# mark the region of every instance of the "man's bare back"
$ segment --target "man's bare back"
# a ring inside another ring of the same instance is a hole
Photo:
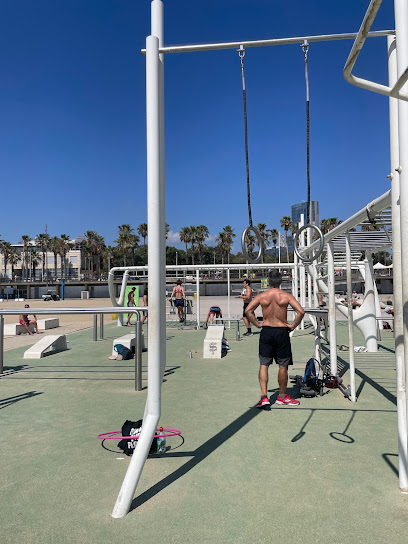
[[[246,309],[246,313],[248,318],[256,327],[260,328],[264,326],[277,327],[286,327],[292,331],[299,325],[304,315],[304,310],[294,296],[278,288],[273,287],[268,290],[256,296]],[[297,314],[292,324],[288,324],[287,319],[287,309],[289,304]],[[260,324],[255,317],[254,311],[258,306],[262,306],[263,320]]]

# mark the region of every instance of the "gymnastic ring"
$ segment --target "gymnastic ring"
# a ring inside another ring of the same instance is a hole
[[[294,250],[298,258],[302,261],[306,263],[311,263],[318,258],[321,254],[323,250],[324,246],[324,237],[322,232],[318,226],[311,224],[307,224],[302,226],[295,235],[294,240]],[[305,257],[300,254],[298,250],[297,243],[300,235],[306,228],[312,228],[316,230],[319,236],[320,243],[319,247],[317,251],[313,256],[309,257]]]
[[[242,251],[247,260],[251,263],[257,263],[261,260],[263,245],[263,241],[261,237],[260,232],[258,228],[253,226],[248,226],[243,232],[241,242]],[[257,257],[254,259],[251,258],[247,250],[246,246],[245,239],[249,231],[252,230],[256,237],[259,245],[259,251]]]

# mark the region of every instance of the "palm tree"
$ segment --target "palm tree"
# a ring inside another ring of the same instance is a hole
[[[218,249],[219,248],[221,255],[221,261],[223,265],[224,263],[224,257],[226,254],[228,249],[226,233],[224,231],[220,232],[216,240]]]
[[[230,261],[230,254],[232,249],[233,241],[233,240],[236,236],[235,232],[234,234],[234,229],[229,225],[228,225],[223,228],[223,230],[225,233],[225,241],[227,248],[227,261],[229,265]]]
[[[113,241],[117,244],[119,252],[123,255],[124,262],[124,266],[126,266],[126,258],[130,249],[135,246],[135,240],[132,236],[135,230],[128,224],[124,224],[119,226],[118,227],[118,239]]]
[[[276,244],[279,237],[279,231],[278,233],[277,229],[270,229],[269,232],[269,239],[271,239],[274,247],[274,253],[276,256]]]
[[[114,250],[113,246],[106,246],[103,254],[107,259],[107,271],[109,272],[111,268],[111,260],[114,255]]]
[[[252,253],[255,245],[255,240],[256,242],[255,236],[249,231],[248,231],[245,238],[245,242],[247,246],[247,249],[248,253]]]
[[[11,273],[13,279],[14,277],[14,266],[18,264],[20,261],[20,255],[16,249],[17,248],[11,247],[11,249],[9,257],[9,261],[11,265]]]
[[[222,253],[222,260],[224,265],[224,257],[224,252],[227,257],[227,261],[229,265],[230,259],[230,255],[233,243],[233,240],[236,236],[233,229],[229,224],[223,228],[223,231],[219,233],[219,237],[215,240],[218,241],[218,245]]]
[[[208,239],[209,235],[209,231],[207,226],[203,225],[198,225],[196,229],[196,235],[197,247],[200,259],[200,264],[203,264],[203,251],[206,247],[205,242]]]
[[[191,239],[191,234],[190,227],[184,227],[180,230],[179,235],[180,241],[185,243],[186,251],[186,264],[188,264],[188,243],[190,243]]]
[[[329,230],[332,230],[342,222],[342,221],[335,217],[331,217],[333,218],[329,218]]]
[[[7,277],[7,267],[10,257],[12,253],[12,245],[8,242],[2,242],[1,246],[2,254],[3,252],[4,264],[4,277]]]
[[[292,223],[291,219],[289,216],[285,216],[280,220],[280,224],[283,229],[284,227],[285,233],[285,241],[287,258],[287,262],[289,262],[288,250],[287,237],[288,230],[290,230]]]
[[[100,265],[101,257],[105,244],[104,238],[95,231],[89,230],[84,234],[85,238],[85,246],[88,248],[90,256],[90,272],[94,274],[98,273],[100,277]]]
[[[365,232],[376,231],[380,231],[380,227],[378,225],[372,224],[362,224],[361,227],[361,231]]]
[[[48,271],[46,255],[48,247],[48,243],[50,239],[50,236],[46,233],[40,233],[40,234],[36,236],[35,241],[38,246],[39,246],[40,250],[42,253],[42,281],[44,281],[45,272],[45,268],[47,268],[47,277],[48,275]]]
[[[58,271],[57,265],[57,261],[59,250],[59,248],[61,244],[61,240],[56,236],[53,237],[49,239],[48,246],[49,250],[53,253],[54,257],[54,278],[57,278],[58,274],[57,269]]]
[[[148,225],[145,223],[143,223],[138,226],[137,230],[139,234],[143,239],[143,242],[145,257],[147,253],[146,248],[146,238],[148,235]]]
[[[263,261],[263,257],[265,253],[266,247],[269,242],[269,236],[270,238],[269,230],[266,229],[266,224],[264,223],[257,223],[257,228],[259,231],[262,242],[262,263]]]
[[[64,268],[64,278],[67,279],[67,263],[66,256],[71,247],[69,241],[70,243],[70,237],[66,234],[61,234],[60,239],[60,245],[59,252],[62,257],[61,262],[62,260],[63,267],[61,264],[61,277],[62,275],[62,268]]]
[[[32,250],[31,253],[32,276],[35,280],[35,272],[38,265],[41,261],[41,257],[40,253],[35,250]],[[30,270],[30,274],[31,276],[31,272]]]
[[[21,240],[23,244],[23,279],[27,279],[28,274],[27,273],[27,261],[28,245],[31,240],[31,238],[27,235],[22,235]]]

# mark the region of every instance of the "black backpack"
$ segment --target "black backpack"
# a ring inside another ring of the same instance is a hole
[[[123,360],[126,360],[133,359],[133,353],[130,349],[125,346],[121,344],[115,344],[114,347],[114,351],[115,351],[120,355],[121,355]]]
[[[143,419],[134,422],[126,420],[122,427],[122,436],[128,437],[131,436],[135,436],[135,438],[128,439],[130,438],[123,439],[118,443],[118,447],[123,451],[125,455],[130,456],[132,455],[137,445],[137,443],[142,427]],[[154,438],[152,442],[151,447],[149,453],[157,453],[157,438]]]

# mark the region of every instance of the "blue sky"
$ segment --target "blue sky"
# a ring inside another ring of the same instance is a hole
[[[96,230],[111,245],[120,224],[129,223],[135,228],[146,219],[145,58],[140,52],[150,31],[150,1],[140,0],[2,0],[0,8],[0,152],[1,208],[0,233],[3,239],[16,243],[24,233],[33,237],[47,229],[51,236],[66,233],[73,237],[88,230]],[[238,235],[248,225],[241,78],[238,54],[234,50],[166,55],[165,62],[166,157],[166,216],[172,235],[186,225],[207,224],[213,238],[229,223]],[[320,217],[346,218],[389,189],[389,138],[387,98],[348,85],[341,72],[353,42],[349,41],[311,44],[309,55],[311,138],[311,196],[320,203]],[[291,205],[306,199],[306,151],[304,63],[300,45],[248,49],[245,56],[252,208],[253,223],[265,222],[269,228],[279,228],[280,217],[290,214]],[[320,0],[282,2],[273,0],[209,0],[202,2],[167,0],[165,4],[165,45],[249,40],[358,31],[369,0],[345,0],[339,3]],[[386,37],[368,40],[355,69],[357,75],[387,83]],[[372,29],[393,29],[393,2],[384,2]]]

